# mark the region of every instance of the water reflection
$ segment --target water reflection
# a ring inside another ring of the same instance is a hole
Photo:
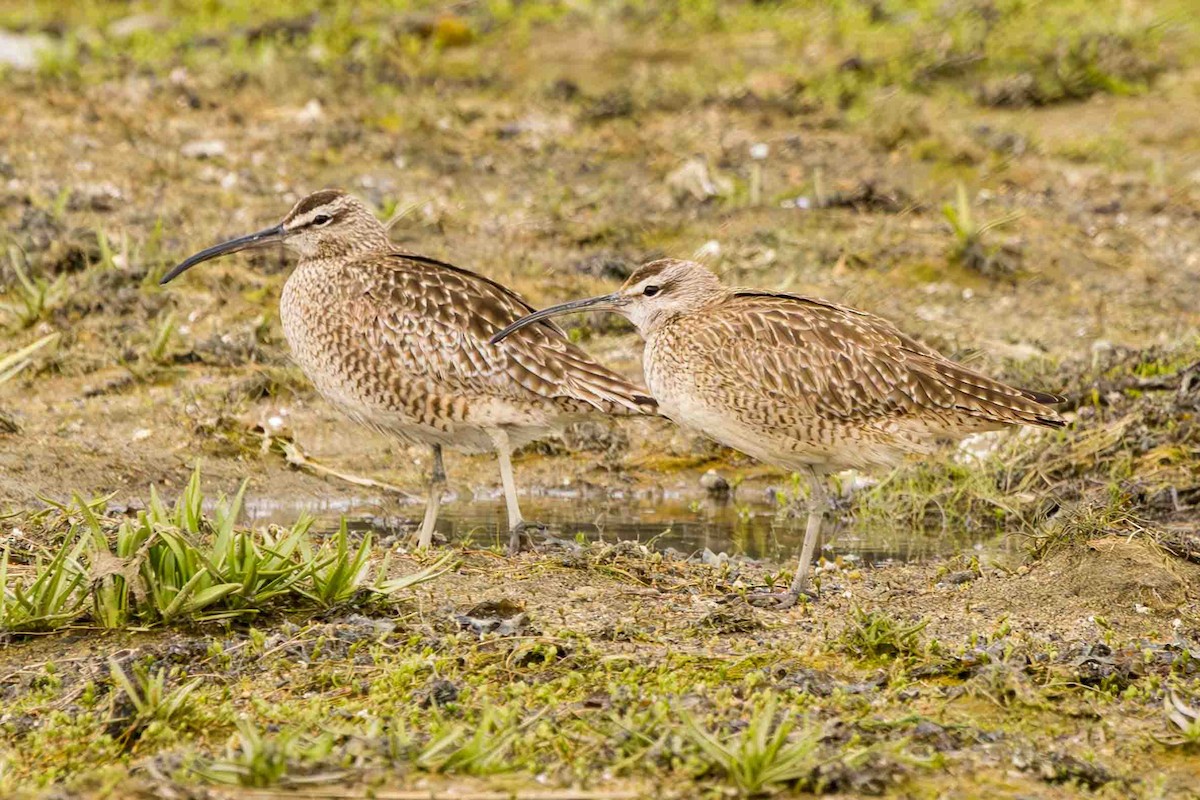
[[[756,502],[719,502],[712,499],[656,494],[642,496],[586,495],[565,492],[522,498],[522,509],[528,519],[550,525],[551,535],[571,539],[580,535],[592,541],[633,540],[690,554],[709,550],[775,561],[790,561],[797,551],[804,534],[804,514],[790,515],[764,499]],[[829,558],[839,555],[860,559],[865,564],[925,561],[966,551],[985,551],[993,555],[1002,545],[990,531],[913,531],[906,527],[894,529],[867,528],[840,519],[825,536],[821,552]],[[344,514],[354,527],[397,535],[410,533],[420,519],[420,506],[403,505],[385,498],[364,498],[352,501],[274,502],[266,499],[247,502],[247,522],[290,524],[302,510],[317,516],[319,527],[334,528]],[[499,498],[448,500],[443,504],[437,531],[454,543],[468,540],[483,545],[508,543],[503,502]]]

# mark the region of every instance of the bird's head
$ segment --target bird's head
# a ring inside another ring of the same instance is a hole
[[[541,310],[518,320],[491,338],[492,343],[497,343],[519,329],[545,318],[587,310],[608,311],[618,313],[630,320],[644,337],[673,316],[694,310],[722,292],[722,286],[718,277],[705,267],[695,262],[671,259],[660,259],[639,267],[615,293],[564,303]]]
[[[278,225],[226,241],[196,253],[173,268],[161,279],[160,284],[165,284],[197,264],[228,254],[247,249],[282,244],[304,258],[341,257],[386,247],[388,243],[386,230],[366,206],[354,197],[339,190],[329,189],[316,192],[300,200]]]

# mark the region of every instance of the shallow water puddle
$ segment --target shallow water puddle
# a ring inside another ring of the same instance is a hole
[[[802,511],[793,517],[769,501],[721,501],[703,497],[649,493],[644,496],[598,493],[561,492],[522,497],[521,504],[526,518],[547,525],[549,536],[571,539],[581,536],[592,541],[636,540],[659,550],[672,549],[690,555],[709,551],[780,562],[791,561],[803,540],[805,519]],[[868,564],[924,561],[964,552],[993,556],[1016,545],[1000,542],[988,531],[861,531],[845,519],[828,526],[820,549],[826,558],[838,556]],[[316,516],[318,529],[335,529],[344,514],[351,529],[374,531],[386,538],[409,535],[419,522],[423,507],[382,497],[366,497],[350,500],[247,499],[246,522],[253,524],[291,524],[302,511]],[[437,529],[448,541],[505,546],[508,540],[503,499],[448,499],[443,502]]]

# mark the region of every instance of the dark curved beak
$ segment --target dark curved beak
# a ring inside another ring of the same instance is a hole
[[[519,319],[492,336],[489,342],[494,345],[499,343],[513,333],[527,326],[552,317],[588,309],[601,310],[614,310],[619,299],[619,294],[610,294],[591,298],[573,301],[557,305],[540,310]]]
[[[159,284],[164,285],[192,267],[202,262],[246,249],[265,246],[282,242],[284,237],[284,230],[282,224],[227,241],[198,252],[174,267],[160,280]]]

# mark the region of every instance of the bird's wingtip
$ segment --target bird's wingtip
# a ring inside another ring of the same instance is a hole
[[[1058,405],[1066,402],[1067,398],[1063,395],[1027,389],[1022,391],[1031,399],[1038,403],[1045,405]]]

